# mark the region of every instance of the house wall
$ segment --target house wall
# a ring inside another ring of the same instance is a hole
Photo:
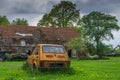
[[[77,58],[77,51],[74,49],[72,49],[71,54],[72,59],[73,58]]]
[[[10,28],[4,26],[0,28],[2,29],[0,30],[3,32],[0,32],[0,49],[3,50],[10,50],[14,53],[24,53],[28,50],[32,50],[31,49],[34,45],[43,43],[43,44],[47,43],[45,44],[59,44],[63,45],[67,42],[66,41],[79,36],[77,33],[74,29],[54,28],[45,28],[29,27],[30,28],[26,27],[16,27],[14,26]],[[76,53],[74,49],[71,54],[71,57],[75,57]],[[30,34],[34,35],[30,37],[23,36],[21,36],[26,33],[26,34]],[[20,35],[21,33],[22,35]]]
[[[26,51],[31,49],[34,43],[32,40],[32,38],[25,39],[21,39],[9,38],[4,38],[0,40],[0,50],[3,51],[12,51],[12,53],[25,53]]]

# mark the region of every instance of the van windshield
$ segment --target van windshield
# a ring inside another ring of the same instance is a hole
[[[64,49],[62,47],[58,46],[44,46],[42,47],[43,53],[64,53]]]

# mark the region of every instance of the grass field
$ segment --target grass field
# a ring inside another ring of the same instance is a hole
[[[41,72],[39,71],[38,73],[37,71],[33,72],[26,70],[22,69],[22,67],[25,62],[0,62],[0,80],[120,80],[120,57],[113,57],[107,60],[78,60],[72,59],[71,62],[71,68],[68,70],[57,71]]]

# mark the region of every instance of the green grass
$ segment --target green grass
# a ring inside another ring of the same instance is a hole
[[[68,71],[68,69],[60,71],[50,71],[44,72],[38,71],[40,72],[36,71],[32,72],[33,71],[28,71],[28,69],[24,69],[22,68],[25,62],[0,62],[0,80],[120,80],[120,57],[113,57],[107,60],[80,60],[72,59],[71,62],[71,67]]]

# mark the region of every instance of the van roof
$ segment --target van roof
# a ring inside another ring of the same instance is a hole
[[[62,46],[64,45],[52,44],[37,44],[37,46],[44,45],[55,46]]]

